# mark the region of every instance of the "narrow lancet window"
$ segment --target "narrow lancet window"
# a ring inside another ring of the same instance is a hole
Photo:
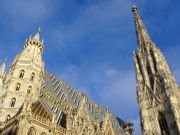
[[[16,98],[12,98],[10,103],[10,107],[14,107],[16,102]]]
[[[23,78],[25,73],[24,69],[23,71],[22,69],[20,72],[19,78]]]
[[[60,123],[62,127],[66,128],[66,122],[67,124],[66,120],[66,116],[63,112],[62,114]]]
[[[30,94],[32,90],[32,86],[29,86],[27,92],[29,94]]]
[[[30,80],[33,81],[34,81],[35,75],[34,71],[31,75],[31,76]]]
[[[16,91],[19,91],[20,89],[20,83],[17,83],[16,87]]]

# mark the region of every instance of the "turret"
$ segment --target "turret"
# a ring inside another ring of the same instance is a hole
[[[31,39],[31,35],[29,39],[25,41],[24,48],[16,57],[11,65],[4,82],[4,93],[1,100],[1,107],[3,114],[0,114],[0,121],[4,121],[4,119],[7,114],[11,116],[14,116],[15,114],[25,101],[25,99],[29,96],[32,102],[37,101],[40,95],[41,86],[43,82],[44,68],[44,63],[42,59],[42,54],[44,47],[43,41],[41,41],[40,34],[40,30],[39,28],[37,32]],[[0,76],[4,77],[5,71],[5,62],[0,69]],[[10,109],[7,108],[12,108]]]
[[[24,49],[25,48],[27,48],[29,46],[37,46],[35,47],[39,48],[40,52],[42,53],[44,48],[43,41],[43,39],[41,42],[40,36],[41,30],[42,29],[38,28],[37,32],[32,39],[31,35],[28,40],[25,41]]]

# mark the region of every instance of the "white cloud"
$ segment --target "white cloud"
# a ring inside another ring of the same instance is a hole
[[[102,102],[106,104],[106,106],[110,106],[113,111],[117,113],[118,112],[122,115],[128,117],[132,115],[137,111],[136,91],[135,84],[135,77],[134,72],[130,71],[119,71],[115,69],[108,69],[105,73],[105,79],[101,80],[103,81],[103,85],[101,87],[102,91],[101,89],[100,97],[102,101]]]

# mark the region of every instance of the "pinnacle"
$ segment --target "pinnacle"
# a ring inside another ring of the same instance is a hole
[[[38,32],[40,33],[41,32],[41,28],[39,27],[37,31]]]
[[[3,76],[5,74],[5,70],[6,66],[7,58],[6,58],[0,68],[0,76]]]
[[[34,37],[32,38],[38,41],[40,41],[40,38],[41,28],[39,27]]]
[[[137,9],[136,5],[133,5],[132,8],[133,13],[135,11],[137,11],[138,7]]]

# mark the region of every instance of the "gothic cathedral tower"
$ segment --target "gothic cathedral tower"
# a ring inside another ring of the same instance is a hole
[[[12,117],[17,113],[22,105],[25,101],[26,100],[31,99],[31,101],[33,101],[37,100],[40,94],[40,92],[44,70],[44,62],[42,61],[42,57],[43,47],[44,49],[43,41],[40,40],[40,30],[38,30],[34,37],[29,36],[31,37],[29,39],[25,41],[24,49],[21,53],[17,55],[10,67],[9,71],[6,76],[5,71],[5,61],[2,65],[0,69],[0,87],[2,86],[0,93],[0,122],[3,122]]]
[[[136,53],[134,53],[134,57],[136,73],[137,93],[137,97],[139,105],[142,131],[143,135],[180,135],[180,90],[174,78],[162,53],[153,42],[150,37],[145,27],[141,18],[138,14],[137,8],[134,5],[132,10],[134,15],[136,30],[138,45],[138,49]]]

